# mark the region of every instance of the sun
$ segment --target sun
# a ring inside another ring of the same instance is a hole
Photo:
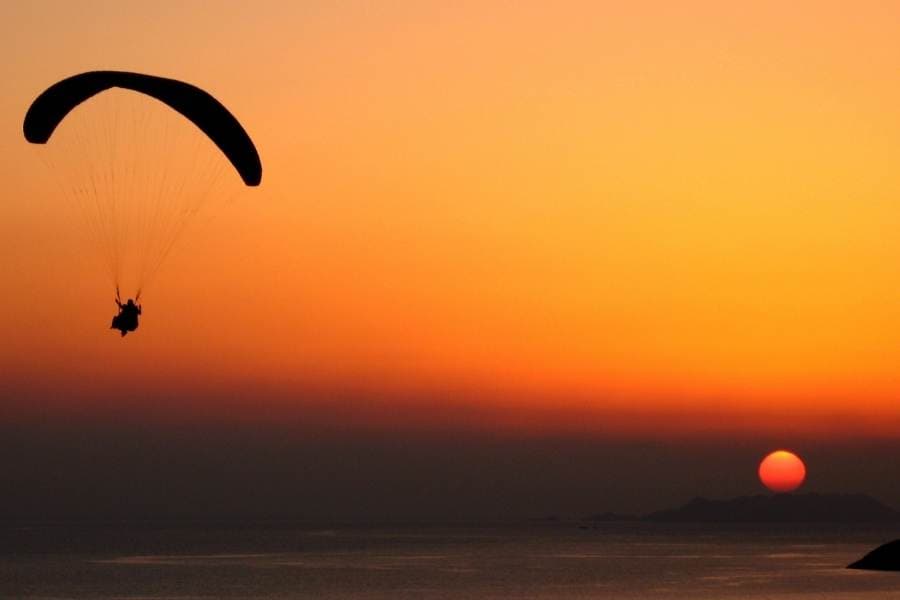
[[[770,490],[777,493],[782,493],[794,491],[802,485],[806,476],[806,469],[802,460],[795,454],[786,450],[777,450],[767,455],[761,462],[758,469],[759,479]]]

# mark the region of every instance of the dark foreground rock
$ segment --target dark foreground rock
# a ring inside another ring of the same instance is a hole
[[[791,523],[813,522],[830,523],[900,522],[900,512],[893,509],[864,494],[827,494],[807,493],[746,496],[725,500],[712,500],[697,498],[679,508],[652,513],[644,517],[644,521],[659,522],[716,522],[749,523],[758,522]]]
[[[887,571],[900,571],[900,540],[895,540],[879,547],[865,555],[863,558],[847,566],[847,568]]]

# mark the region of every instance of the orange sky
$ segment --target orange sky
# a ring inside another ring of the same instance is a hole
[[[97,402],[102,390],[129,389],[127,375],[161,394],[200,395],[171,410],[217,410],[215,395],[232,385],[246,391],[229,413],[251,417],[269,402],[275,411],[341,409],[341,392],[326,406],[303,404],[308,389],[371,393],[381,399],[361,415],[411,428],[461,410],[471,426],[574,429],[619,432],[834,431],[900,436],[899,306],[900,124],[900,9],[884,3],[762,2],[738,8],[714,2],[560,2],[394,2],[189,4],[173,2],[141,9],[116,3],[6,3],[1,8],[0,155],[5,166],[5,212],[0,224],[0,367],[11,386],[7,409],[23,390],[40,390],[55,408]],[[188,237],[144,298],[147,311],[139,333],[122,341],[104,328],[113,312],[109,285],[78,237],[77,224],[54,211],[59,196],[37,154],[21,137],[21,120],[34,95],[61,77],[95,68],[129,69],[184,79],[212,91],[240,118],[257,143],[266,169],[262,187],[244,192]]]

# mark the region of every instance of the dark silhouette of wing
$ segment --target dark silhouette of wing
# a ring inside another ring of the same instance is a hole
[[[78,105],[99,93],[114,87],[131,90],[153,97],[167,105],[191,121],[211,139],[232,163],[246,185],[251,186],[259,185],[262,175],[262,167],[258,153],[251,139],[237,119],[215,98],[201,89],[187,83],[176,80],[129,72],[109,71],[94,71],[80,74],[59,81],[40,94],[27,111],[23,126],[25,138],[31,143],[42,144],[47,142],[60,122]]]

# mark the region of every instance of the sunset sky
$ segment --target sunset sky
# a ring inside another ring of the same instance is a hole
[[[169,510],[190,512],[228,477],[297,474],[298,480],[272,494],[311,514],[354,514],[333,498],[381,487],[375,473],[421,495],[425,480],[435,498],[460,485],[458,513],[435,499],[434,514],[500,514],[505,493],[524,497],[509,512],[657,508],[692,496],[757,492],[756,464],[770,450],[785,446],[805,456],[811,489],[869,492],[900,505],[900,487],[884,480],[900,449],[900,235],[900,8],[884,2],[645,2],[159,2],[11,2],[0,5],[0,155],[3,161],[5,210],[0,225],[0,423],[6,433],[1,467],[13,473],[21,494],[3,502],[13,512],[30,505],[66,512],[40,494],[95,480],[123,486],[152,472],[158,486],[172,485],[155,461],[173,461],[179,481],[190,481],[193,467],[222,476]],[[265,168],[261,187],[243,190],[195,224],[145,294],[142,327],[123,341],[106,328],[114,309],[110,285],[65,211],[46,166],[21,134],[24,114],[35,95],[60,78],[91,69],[122,69],[186,80],[212,92],[238,117],[256,142]],[[285,511],[285,504],[258,498],[220,511]],[[376,515],[389,515],[399,496],[382,490]],[[166,504],[159,498],[132,505],[148,512]],[[104,505],[82,489],[78,507]],[[57,482],[36,484],[48,468]],[[70,472],[91,461],[83,478]],[[311,499],[304,476],[319,490]]]

